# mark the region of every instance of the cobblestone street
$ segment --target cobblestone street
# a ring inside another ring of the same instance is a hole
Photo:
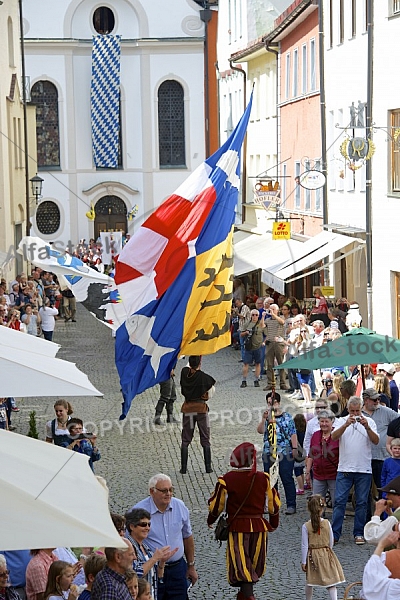
[[[250,373],[247,389],[239,389],[241,378],[241,366],[238,362],[239,353],[229,348],[203,359],[203,369],[217,380],[216,393],[210,404],[212,423],[213,474],[204,474],[203,456],[197,433],[190,450],[187,475],[180,475],[180,425],[153,426],[154,410],[158,397],[158,387],[147,391],[133,401],[130,413],[125,421],[119,422],[121,399],[118,377],[114,362],[114,341],[108,328],[98,322],[82,307],[78,305],[77,323],[57,321],[54,341],[62,345],[58,357],[74,362],[104,394],[103,398],[70,398],[75,414],[84,420],[89,431],[96,427],[102,459],[96,466],[96,473],[106,478],[110,491],[110,509],[123,513],[136,502],[148,495],[147,484],[149,477],[158,472],[169,473],[177,494],[190,508],[196,546],[196,564],[200,579],[189,593],[191,598],[198,600],[236,598],[235,591],[227,585],[225,574],[225,545],[219,548],[206,524],[207,502],[218,475],[227,471],[229,453],[234,446],[246,439],[262,447],[262,436],[256,433],[257,422],[265,405],[265,392],[254,387]],[[306,496],[298,498],[297,515],[284,516],[284,497],[280,528],[269,536],[267,572],[255,589],[256,597],[260,600],[304,599],[304,576],[300,567],[301,525],[307,520]],[[365,563],[372,552],[372,547],[355,545],[352,536],[353,517],[348,516],[345,522],[343,536],[335,548],[348,582],[360,580]],[[18,433],[27,434],[29,410],[37,410],[39,436],[44,439],[44,422],[53,417],[54,398],[20,399],[20,413],[13,414],[13,421]],[[326,591],[317,589],[313,595],[316,600],[329,597]],[[185,362],[180,360],[177,367],[177,380]],[[339,598],[343,597],[344,586],[340,586]],[[175,408],[179,420],[180,401]]]

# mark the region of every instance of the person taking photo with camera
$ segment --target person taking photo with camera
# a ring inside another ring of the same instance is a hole
[[[363,534],[367,511],[367,506],[372,477],[372,445],[378,445],[379,439],[376,425],[372,418],[361,414],[362,399],[353,395],[348,401],[347,406],[349,413],[348,417],[342,417],[335,420],[335,428],[332,432],[331,437],[332,441],[339,440],[339,462],[336,483],[336,496],[332,522],[332,528],[336,544],[340,539],[347,501],[351,489],[354,484],[355,509],[353,533],[355,544],[360,545],[366,543]]]

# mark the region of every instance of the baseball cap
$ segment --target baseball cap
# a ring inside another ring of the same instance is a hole
[[[381,488],[378,488],[378,490],[383,492],[390,493],[398,495],[400,495],[400,476],[398,476],[391,481],[385,486]]]
[[[362,392],[362,397],[365,398],[374,399],[378,399],[380,396],[380,394],[373,388],[368,388]]]
[[[393,364],[387,363],[382,363],[384,364],[380,365],[380,369],[392,375],[396,372],[396,370]]]

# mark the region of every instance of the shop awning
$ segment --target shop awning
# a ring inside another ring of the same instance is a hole
[[[363,249],[365,242],[361,239],[333,233],[329,231],[323,231],[305,242],[299,242],[295,240],[272,240],[271,235],[258,235],[250,233],[246,235],[243,231],[239,231],[234,234],[234,248],[235,252],[234,265],[235,276],[239,276],[261,268],[261,279],[263,283],[281,293],[285,292],[285,284],[304,276],[298,274],[333,254],[349,246],[348,250],[340,257],[332,260],[329,265]],[[318,264],[316,271],[320,270],[324,267]]]
[[[295,276],[313,265],[320,262],[327,257],[332,255],[336,252],[349,246],[348,250],[341,256],[327,264],[333,263],[363,249],[365,242],[361,239],[333,233],[328,231],[323,231],[302,244],[298,250],[298,254],[291,262],[284,265],[275,273],[276,280],[280,280],[279,287],[274,288],[283,294],[285,284],[304,276],[302,275]],[[318,266],[316,271],[321,270],[324,266]]]
[[[271,234],[261,235],[249,233],[245,234],[242,230],[234,233],[234,272],[237,277],[250,272],[260,269],[262,282],[274,289],[278,289],[275,284],[281,281],[275,279],[274,273],[286,265],[291,263],[299,253],[299,248],[305,244],[294,240],[272,240]]]

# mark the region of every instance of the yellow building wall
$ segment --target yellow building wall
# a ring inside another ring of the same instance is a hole
[[[2,133],[0,141],[0,274],[9,281],[14,278],[18,271],[28,270],[19,257],[4,264],[6,259],[15,256],[15,246],[21,236],[26,234],[26,185],[24,127],[24,116],[21,87],[21,55],[18,0],[10,0],[0,6],[0,129]],[[28,155],[30,156],[28,167],[28,179],[36,173],[36,137],[35,106],[27,106]],[[34,205],[30,205],[30,214],[34,209]]]

